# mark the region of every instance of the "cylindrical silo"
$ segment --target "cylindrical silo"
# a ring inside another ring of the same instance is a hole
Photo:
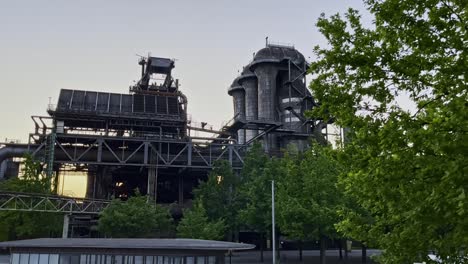
[[[254,71],[257,76],[258,82],[258,119],[261,121],[276,121],[278,115],[275,110],[277,106],[276,92],[276,79],[278,70],[276,66],[272,64],[257,64]]]
[[[279,67],[283,53],[281,48],[269,46],[257,52],[250,66],[250,70],[254,72],[257,77],[258,87],[258,120],[263,123],[273,125],[279,121],[278,101],[277,92],[278,85],[277,82]],[[277,137],[274,133],[269,133],[264,136],[263,144],[264,148],[267,152],[273,152],[278,150],[279,144]]]
[[[255,74],[251,70],[250,72],[249,66],[245,66],[243,71],[241,75],[238,79],[238,83],[244,88],[245,92],[245,117],[247,121],[258,120],[258,95],[257,78]],[[258,130],[245,129],[246,137],[246,143],[253,138],[258,134]]]
[[[234,111],[234,115],[236,119],[245,120],[246,114],[245,109],[246,111],[246,106],[245,93],[244,89],[238,82],[238,78],[236,78],[231,85],[228,90],[228,94],[232,96],[233,97]],[[238,129],[238,143],[243,145],[246,141],[245,140],[245,131],[244,129],[240,129],[239,131]]]
[[[308,138],[311,134],[310,125],[303,113],[311,108],[312,97],[305,84],[304,76],[307,64],[303,55],[292,46],[276,45],[267,44],[267,46],[256,53],[252,62],[243,71],[237,82],[244,87],[245,95],[245,112],[247,124],[246,141],[250,140],[263,130],[268,132],[262,138],[263,146],[266,151],[273,154],[280,148],[286,148],[288,144],[294,144],[298,150],[304,150],[308,144]]]

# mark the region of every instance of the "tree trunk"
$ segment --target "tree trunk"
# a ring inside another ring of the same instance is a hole
[[[339,239],[338,243],[339,245],[339,260],[342,260],[343,258],[342,250],[343,246],[342,239]]]
[[[303,241],[301,240],[299,240],[299,259],[302,263],[303,259]]]
[[[362,243],[362,263],[364,263],[362,264],[367,263],[366,247],[364,243]]]
[[[280,241],[279,236],[278,234],[275,239],[276,243],[275,244],[276,254],[277,260],[280,260],[281,258],[280,244]],[[280,233],[279,232],[277,228],[276,233],[276,234]]]
[[[322,235],[321,234],[320,241],[320,263],[322,264],[326,264],[326,251],[327,247],[326,242],[326,237]]]
[[[264,233],[260,233],[260,240],[259,238],[260,242],[260,262],[264,263]]]
[[[234,236],[234,240],[235,242],[239,242],[239,234],[240,232],[238,226],[235,230]]]
[[[343,240],[344,248],[344,263],[347,263],[348,261],[348,253],[347,240]]]

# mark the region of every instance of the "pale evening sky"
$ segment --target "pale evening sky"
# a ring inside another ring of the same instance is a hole
[[[16,0],[0,2],[0,143],[6,138],[27,141],[27,134],[33,130],[33,124],[29,117],[33,115],[46,115],[46,109],[50,96],[56,102],[60,88],[64,88],[127,93],[129,85],[139,77],[140,69],[135,54],[146,55],[149,51],[154,56],[173,58],[177,59],[174,76],[180,80],[182,91],[188,96],[188,109],[194,120],[208,122],[216,127],[232,117],[232,98],[227,95],[227,88],[243,66],[251,60],[252,53],[264,47],[266,35],[273,41],[291,43],[307,57],[313,58],[313,46],[327,44],[314,24],[322,11],[328,15],[345,12],[348,7],[359,9],[366,22],[371,22],[360,0],[330,0],[326,1],[300,0],[231,0],[132,1],[114,0],[110,1]]]

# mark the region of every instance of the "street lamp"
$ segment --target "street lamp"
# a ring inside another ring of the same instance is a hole
[[[276,241],[275,236],[276,238],[275,231],[275,196],[274,198],[275,191],[274,180],[272,180],[271,183],[271,187],[272,203],[271,207],[272,213],[272,263],[275,264],[276,262],[276,254],[275,256],[276,250]]]

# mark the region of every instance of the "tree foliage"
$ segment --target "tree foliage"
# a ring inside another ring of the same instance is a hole
[[[214,220],[216,221],[210,221],[207,216],[205,208],[200,200],[196,200],[194,207],[190,210],[184,210],[184,214],[182,218],[177,227],[177,236],[183,238],[203,239],[210,240],[221,240],[224,238],[224,234],[226,227],[224,219]]]
[[[241,173],[242,183],[239,190],[242,201],[242,207],[239,212],[239,216],[243,225],[251,229],[260,233],[268,233],[271,229],[271,181],[273,178],[270,159],[263,150],[261,144],[255,143],[247,154],[244,161],[244,166]]]
[[[209,220],[215,222],[224,219],[230,219],[226,223],[227,236],[231,239],[238,226],[238,220],[237,213],[239,205],[237,188],[239,184],[239,177],[235,175],[231,167],[227,161],[218,161],[209,175],[207,181],[201,182],[198,188],[194,190],[195,199],[199,201],[206,210],[206,214]]]
[[[282,166],[286,171],[281,175],[282,179],[279,182],[277,190],[278,220],[282,231],[291,237],[302,240],[311,239],[319,239],[324,236],[329,237],[336,237],[336,232],[334,225],[337,221],[338,217],[337,213],[338,209],[342,207],[342,196],[337,186],[338,177],[340,173],[340,166],[332,156],[329,147],[313,144],[311,149],[300,155],[287,155],[282,160]]]
[[[468,12],[466,1],[450,0],[366,0],[367,8],[375,18],[372,28],[363,27],[358,11],[349,10],[343,18],[338,15],[320,18],[317,25],[328,41],[329,46],[315,49],[318,60],[311,65],[310,72],[315,76],[310,88],[320,105],[313,114],[327,120],[333,119],[339,124],[349,128],[350,143],[343,149],[342,161],[351,166],[348,174],[340,179],[347,191],[372,217],[372,224],[359,229],[361,215],[348,215],[339,227],[355,239],[374,242],[385,251],[382,260],[387,263],[408,263],[425,256],[428,250],[436,250],[442,259],[454,262],[462,249],[468,247],[468,202],[466,192],[468,188],[468,110],[467,59],[468,41]],[[409,106],[402,107],[403,98],[409,102]]]
[[[335,225],[339,221],[338,210],[343,207],[343,196],[341,190],[337,187],[338,177],[342,171],[341,167],[334,156],[334,153],[330,147],[313,143],[310,149],[303,153],[299,154],[287,154],[281,161],[282,172],[277,189],[277,217],[281,232],[291,238],[297,239],[301,241],[308,240],[320,240],[321,246],[321,258],[323,264],[325,260],[326,239],[337,237]]]
[[[119,238],[134,238],[165,237],[172,236],[173,230],[174,230],[173,221],[168,209],[147,202],[147,196],[142,196],[137,192],[135,196],[131,197],[126,201],[122,201],[119,199],[114,199],[111,203],[100,215],[97,230],[108,237]]]
[[[8,240],[32,238],[45,237],[53,237],[61,235],[62,227],[63,215],[55,213],[33,212],[5,211],[0,213],[0,240]],[[20,177],[9,179],[0,183],[0,190],[3,191],[48,194],[52,194],[51,183],[50,179],[41,174],[41,164],[29,155],[25,155],[23,165],[23,175]]]
[[[263,262],[264,239],[266,235],[271,234],[272,226],[271,203],[272,205],[271,194],[271,181],[280,176],[279,170],[280,168],[278,159],[271,159],[264,151],[260,143],[254,143],[249,150],[244,160],[244,166],[241,172],[241,182],[239,190],[240,202],[241,206],[239,212],[239,218],[243,227],[256,232],[259,234],[260,256],[260,261]]]

